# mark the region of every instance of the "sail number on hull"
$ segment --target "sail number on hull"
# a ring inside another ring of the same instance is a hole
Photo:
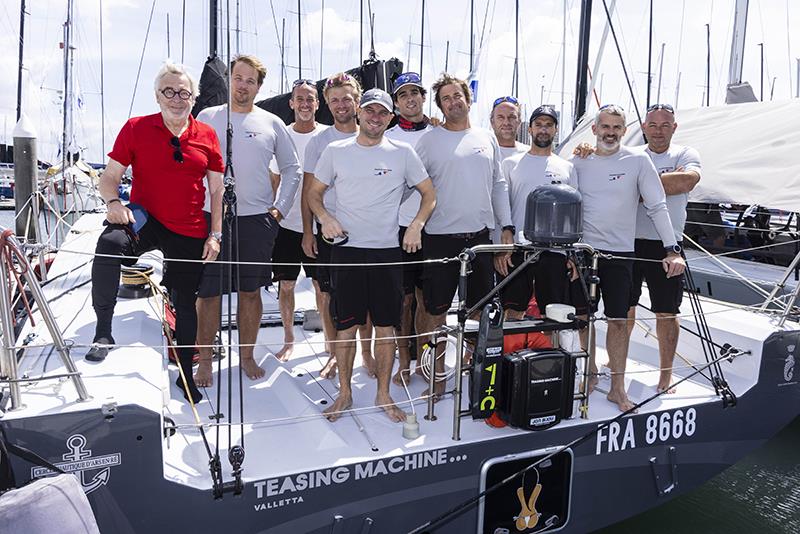
[[[641,419],[629,418],[622,421],[614,421],[608,427],[599,429],[596,435],[596,455],[615,452],[634,448],[643,441],[648,445],[665,442],[691,436],[695,433],[697,426],[696,421],[697,413],[694,407],[685,411],[681,409],[649,415],[645,420],[644,429],[640,427]]]

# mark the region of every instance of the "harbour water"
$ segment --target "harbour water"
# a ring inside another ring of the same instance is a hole
[[[595,534],[630,534],[723,533],[727,534],[746,533],[762,533],[791,534],[800,533],[800,417],[770,440],[767,444],[700,487],[655,509],[623,522],[599,531]],[[0,211],[0,226],[10,228],[14,226],[14,211]]]
[[[774,437],[765,445],[700,487],[653,510],[599,531],[594,534],[635,534],[718,533],[733,534],[756,533],[795,534],[800,532],[800,417]]]

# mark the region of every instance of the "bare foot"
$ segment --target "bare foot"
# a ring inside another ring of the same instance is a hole
[[[337,364],[336,359],[334,355],[330,355],[325,365],[320,372],[320,377],[324,379],[332,379],[336,376],[337,370]]]
[[[209,387],[213,385],[213,380],[212,363],[211,359],[200,359],[197,370],[194,376],[195,384],[199,387]]]
[[[635,406],[635,405],[627,396],[624,392],[620,393],[621,392],[612,391],[607,395],[607,399],[612,402],[618,405],[619,409],[624,412],[629,410]],[[633,413],[637,413],[635,410]]]
[[[677,388],[671,387],[671,372],[667,371],[668,372],[661,372],[657,388],[658,393],[664,392],[668,394],[674,394]]]
[[[398,369],[398,370],[392,378],[392,382],[396,385],[402,387],[404,382],[407,386],[410,383],[411,377],[410,369],[407,367]]]
[[[362,359],[363,365],[366,369],[369,377],[374,379],[376,376],[376,362],[372,354],[368,353],[362,353]]]
[[[293,352],[294,346],[293,342],[287,342],[282,348],[275,356],[280,362],[285,362],[289,360]]]
[[[381,407],[392,422],[403,422],[406,418],[406,413],[398,407],[390,396],[384,397],[380,395],[376,397],[375,405]]]
[[[349,409],[352,405],[352,398],[349,396],[345,396],[340,394],[331,406],[324,411],[325,416],[329,421],[334,422],[342,416],[344,411]]]
[[[261,378],[265,375],[265,370],[258,365],[253,358],[241,358],[240,364],[245,373],[251,380],[255,380]]]

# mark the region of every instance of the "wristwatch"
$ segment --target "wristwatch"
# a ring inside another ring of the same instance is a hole
[[[219,243],[223,242],[222,241],[222,236],[223,236],[222,232],[213,232],[213,231],[209,233],[209,237],[213,238]]]
[[[681,246],[677,244],[676,244],[672,246],[664,247],[665,252],[668,254],[670,253],[681,254],[682,250],[683,250]]]

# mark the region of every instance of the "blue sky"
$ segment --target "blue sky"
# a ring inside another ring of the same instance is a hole
[[[75,69],[84,104],[76,119],[77,137],[90,161],[103,160],[100,103],[100,3],[103,9],[105,100],[105,152],[109,150],[115,136],[129,114],[140,115],[156,111],[152,85],[154,75],[166,56],[189,65],[198,76],[208,52],[208,1],[200,0],[111,0],[75,0]],[[660,100],[686,108],[700,106],[704,93],[706,50],[706,23],[711,26],[711,104],[722,104],[727,76],[734,0],[655,0],[653,101],[656,96],[661,43],[665,43]],[[544,101],[569,110],[573,106],[579,0],[567,0],[566,45],[562,48],[564,25],[562,0],[520,0],[520,98],[528,112]],[[60,137],[60,95],[62,71],[62,25],[66,17],[66,0],[28,0],[23,107],[39,133],[40,156],[54,158]],[[796,59],[800,54],[800,4],[785,0],[750,0],[744,74],[759,94],[759,43],[764,42],[766,99],[774,77],[774,99],[785,99],[795,94]],[[239,4],[239,33],[231,35],[233,53],[237,50],[258,55],[269,66],[261,97],[280,93],[280,32],[285,18],[287,81],[298,78],[297,0],[230,0],[232,29],[236,27],[236,8]],[[325,0],[310,0],[301,0],[303,77],[320,78],[357,64],[359,60],[359,0]],[[476,42],[484,35],[479,66],[480,92],[472,113],[474,123],[485,125],[493,99],[511,93],[514,49],[514,2],[510,0],[475,0]],[[426,1],[423,80],[428,84],[445,68],[464,77],[469,69],[469,0]],[[375,50],[381,59],[396,57],[408,62],[408,70],[420,70],[419,51],[422,0],[371,0],[375,20]],[[637,99],[643,103],[646,90],[648,1],[644,0],[618,0],[614,21],[628,72],[632,76]],[[7,75],[0,79],[0,125],[3,141],[9,143],[15,120],[19,0],[1,0],[0,5],[0,42],[7,53],[0,57],[0,66]],[[613,43],[610,37],[597,76],[599,96],[604,103],[616,102],[630,109],[630,99]],[[594,66],[605,21],[602,0],[595,0],[589,65]],[[138,83],[136,77],[152,5],[154,9]],[[562,99],[561,55],[564,49],[566,60]],[[369,49],[369,31],[365,24],[364,53]],[[186,25],[181,24],[184,4]]]

